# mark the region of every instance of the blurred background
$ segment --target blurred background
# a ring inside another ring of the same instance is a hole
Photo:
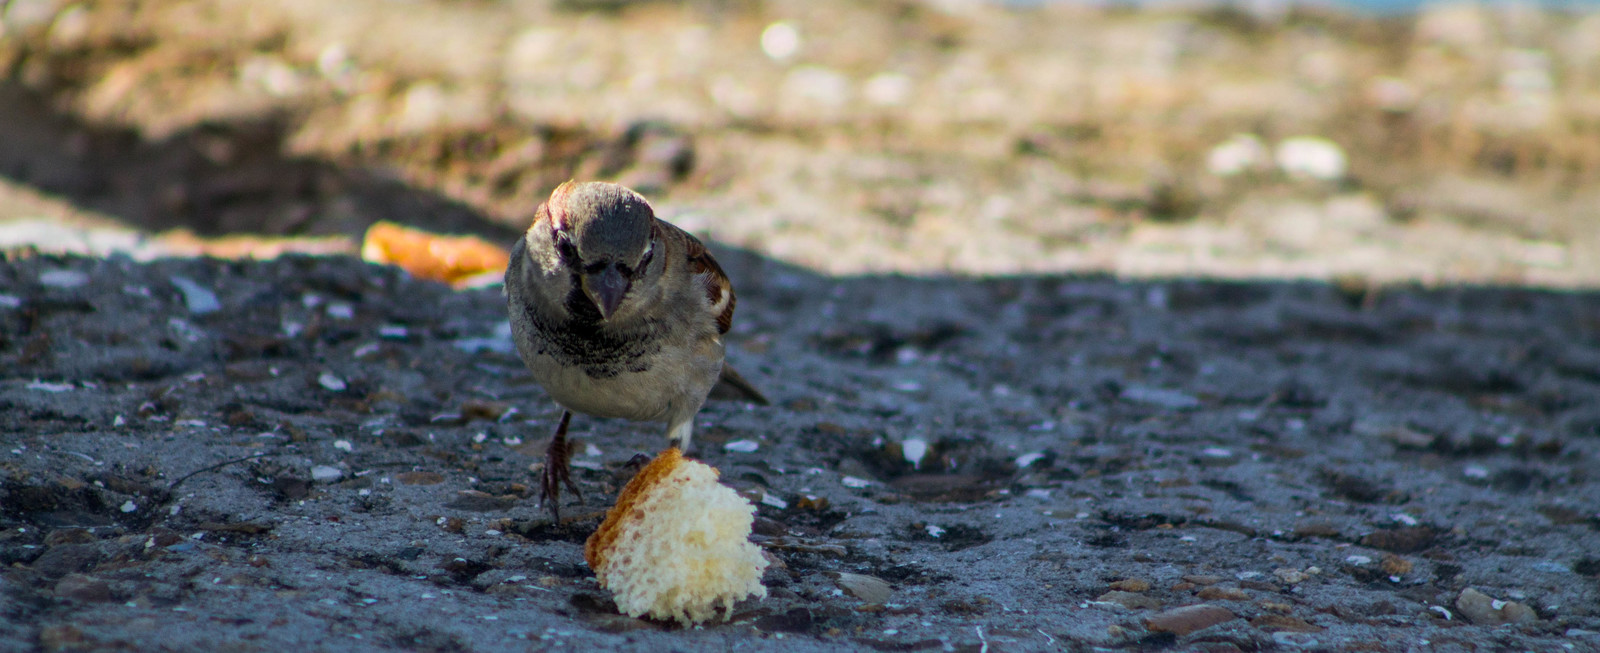
[[[649,195],[663,216],[703,236],[827,273],[999,274],[1106,271],[1118,274],[1329,279],[1339,283],[1484,283],[1571,287],[1600,286],[1600,9],[1588,3],[1422,4],[1381,0],[1311,5],[1255,0],[1234,4],[939,0],[341,0],[120,0],[114,1],[0,0],[0,247],[138,255],[266,256],[282,251],[357,252],[370,225],[383,221],[508,244],[552,187],[569,178],[618,180]]]

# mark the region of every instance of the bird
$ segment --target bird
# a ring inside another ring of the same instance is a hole
[[[571,446],[566,435],[573,413],[646,422],[665,422],[669,446],[687,451],[692,441],[694,418],[715,386],[758,404],[769,404],[767,398],[725,361],[724,335],[730,330],[737,299],[731,281],[700,239],[658,217],[642,195],[617,183],[569,181],[558,186],[536,210],[532,224],[512,248],[504,285],[513,339],[529,372],[564,412],[544,456],[540,500],[547,505],[556,524],[560,523],[559,502],[563,483],[582,501],[582,494],[570,475]]]

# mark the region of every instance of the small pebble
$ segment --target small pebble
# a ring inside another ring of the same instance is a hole
[[[1121,399],[1128,401],[1153,405],[1164,408],[1175,410],[1195,408],[1200,406],[1200,401],[1195,397],[1178,391],[1140,386],[1127,386],[1120,394]]]
[[[1404,558],[1393,554],[1385,554],[1382,559],[1380,566],[1384,573],[1391,576],[1402,576],[1411,572],[1413,568],[1413,564]]]
[[[70,383],[53,383],[47,382],[35,381],[27,384],[27,389],[56,393],[71,391],[75,389],[74,385]]]
[[[902,452],[906,461],[911,463],[913,467],[918,469],[928,450],[928,444],[925,440],[917,439],[908,439],[901,443]]]
[[[1129,591],[1113,590],[1096,597],[1095,601],[1103,603],[1113,603],[1131,609],[1158,609],[1162,606],[1160,601],[1152,597]]]
[[[343,392],[347,387],[347,383],[342,379],[330,372],[323,372],[318,378],[318,383],[326,389],[335,392]]]
[[[1533,609],[1519,602],[1497,600],[1474,588],[1467,588],[1461,592],[1455,603],[1456,609],[1472,623],[1480,625],[1497,625],[1517,623],[1529,623],[1539,620]]]
[[[1214,175],[1222,177],[1232,176],[1256,169],[1265,167],[1270,163],[1267,149],[1260,139],[1253,134],[1234,134],[1234,136],[1208,151],[1206,163],[1207,170]]]
[[[1239,601],[1248,600],[1249,596],[1244,590],[1230,587],[1212,586],[1200,590],[1196,595],[1199,598],[1205,600],[1230,600]]]
[[[1152,615],[1144,619],[1144,624],[1148,630],[1156,632],[1168,632],[1181,637],[1202,629],[1234,619],[1235,615],[1226,608],[1208,604],[1201,604],[1172,609]]]
[[[869,604],[881,604],[887,602],[892,593],[892,588],[886,581],[873,576],[851,573],[839,572],[835,579],[836,584],[847,593]]]
[[[1138,578],[1130,578],[1111,582],[1110,589],[1128,592],[1144,592],[1150,589],[1151,585],[1148,581]]]
[[[763,31],[760,37],[760,45],[763,52],[770,58],[776,61],[786,61],[797,54],[802,44],[800,32],[795,24],[787,21],[779,21],[768,25]]]
[[[745,439],[741,439],[728,442],[724,444],[725,451],[740,453],[752,453],[757,451],[760,447],[759,443],[753,440]]]
[[[1286,175],[1296,178],[1306,178],[1324,181],[1337,181],[1345,176],[1348,164],[1346,155],[1340,146],[1325,138],[1310,136],[1303,136],[1286,139],[1279,143],[1275,149],[1275,158],[1279,167]]]
[[[211,290],[186,277],[180,276],[174,276],[169,279],[183,296],[188,312],[193,315],[203,315],[221,310],[222,306],[215,293]]]
[[[74,270],[49,270],[40,274],[39,283],[48,287],[64,289],[76,288],[89,283],[89,275],[83,272]]]
[[[343,476],[343,471],[337,467],[322,465],[312,467],[311,473],[312,479],[317,482],[325,483],[340,480]]]

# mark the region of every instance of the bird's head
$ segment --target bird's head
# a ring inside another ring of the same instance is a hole
[[[545,205],[549,217],[552,241],[563,266],[573,272],[582,291],[595,305],[603,319],[610,319],[623,304],[636,284],[643,279],[653,256],[654,214],[648,202],[636,192],[619,185],[599,182],[579,183],[567,182],[557,188]]]

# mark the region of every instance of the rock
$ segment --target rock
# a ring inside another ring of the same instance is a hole
[[[34,571],[47,578],[60,578],[72,573],[86,571],[101,559],[101,555],[94,544],[65,544],[52,547],[36,559],[31,566]]]
[[[330,391],[337,392],[343,392],[347,387],[347,383],[342,379],[330,372],[324,372],[318,376],[318,384]]]
[[[44,627],[39,632],[38,640],[40,649],[44,651],[72,651],[91,650],[97,647],[98,641],[84,633],[81,629],[69,624]]]
[[[1253,627],[1271,632],[1295,632],[1310,633],[1322,631],[1326,629],[1299,618],[1285,615],[1269,615],[1258,616],[1250,622]]]
[[[1495,599],[1474,588],[1466,588],[1458,597],[1455,604],[1459,613],[1476,625],[1496,625],[1520,623],[1529,623],[1539,620],[1536,612],[1525,604]]]
[[[435,485],[443,482],[445,478],[442,474],[426,471],[410,471],[401,473],[394,475],[394,481],[400,484],[407,485]]]
[[[172,276],[169,281],[182,293],[188,312],[192,315],[202,315],[215,312],[223,308],[215,293],[211,290],[186,277],[180,276]]]
[[[343,477],[344,473],[340,468],[326,465],[319,465],[312,468],[311,475],[313,481],[321,483],[329,483],[340,480]]]
[[[724,444],[724,450],[737,453],[752,453],[758,450],[760,446],[757,441],[746,439],[741,439],[728,442]]]
[[[1110,589],[1127,592],[1144,592],[1149,590],[1151,585],[1148,581],[1138,578],[1130,578],[1116,581],[1110,584]]]
[[[924,440],[915,438],[906,440],[901,443],[901,448],[904,459],[912,465],[914,469],[919,468],[929,449],[928,443]]]
[[[113,600],[112,592],[108,583],[104,580],[74,573],[65,576],[56,584],[54,592],[58,598],[67,598],[87,602],[107,602]]]
[[[1206,161],[1207,172],[1220,177],[1232,176],[1266,167],[1269,163],[1269,156],[1266,148],[1259,138],[1253,134],[1243,133],[1233,135],[1227,140],[1212,148],[1208,153]]]
[[[1150,596],[1127,591],[1121,591],[1113,590],[1096,597],[1095,601],[1119,604],[1130,609],[1158,609],[1162,606],[1160,601]]]
[[[760,45],[763,52],[770,58],[776,61],[787,61],[798,53],[802,44],[802,38],[797,26],[789,21],[779,21],[768,25],[763,31],[760,37]]]
[[[904,74],[891,72],[882,72],[873,76],[863,85],[862,92],[863,97],[872,104],[880,106],[902,106],[908,103],[914,90],[914,82],[912,78]]]
[[[1280,142],[1275,149],[1275,159],[1280,169],[1291,178],[1310,179],[1320,181],[1337,181],[1345,177],[1348,163],[1346,155],[1340,146],[1325,138],[1310,136],[1301,136],[1286,139]]]
[[[1204,588],[1197,593],[1196,597],[1206,600],[1231,600],[1240,601],[1249,599],[1249,595],[1241,589],[1229,587],[1212,586]]]
[[[1149,631],[1171,633],[1181,637],[1202,629],[1234,619],[1235,614],[1223,607],[1207,604],[1201,604],[1172,609],[1152,615],[1144,619],[1144,625]]]
[[[465,490],[457,493],[456,497],[444,506],[451,509],[478,512],[487,512],[508,510],[516,504],[516,498],[512,496],[496,496],[481,491],[471,490]]]
[[[1392,554],[1385,554],[1382,559],[1380,565],[1385,574],[1392,576],[1402,576],[1411,572],[1413,568],[1413,564],[1409,561],[1399,556]]]
[[[1402,528],[1375,532],[1368,535],[1361,540],[1362,545],[1395,553],[1414,553],[1424,550],[1432,544],[1437,535],[1433,528],[1422,526]]]
[[[75,270],[48,270],[41,273],[38,280],[41,285],[54,288],[67,289],[81,287],[89,282],[89,275],[83,272]]]
[[[851,92],[851,83],[848,77],[842,73],[833,69],[814,65],[798,66],[788,74],[783,83],[781,94],[783,102],[803,108],[834,110],[842,107],[849,101]]]
[[[1174,410],[1196,408],[1200,406],[1200,401],[1194,397],[1180,391],[1140,386],[1128,386],[1120,394],[1121,399],[1128,401],[1153,405],[1164,408]]]
[[[847,593],[869,604],[881,604],[887,602],[892,594],[892,587],[885,581],[873,576],[841,572],[835,576],[835,583]]]

